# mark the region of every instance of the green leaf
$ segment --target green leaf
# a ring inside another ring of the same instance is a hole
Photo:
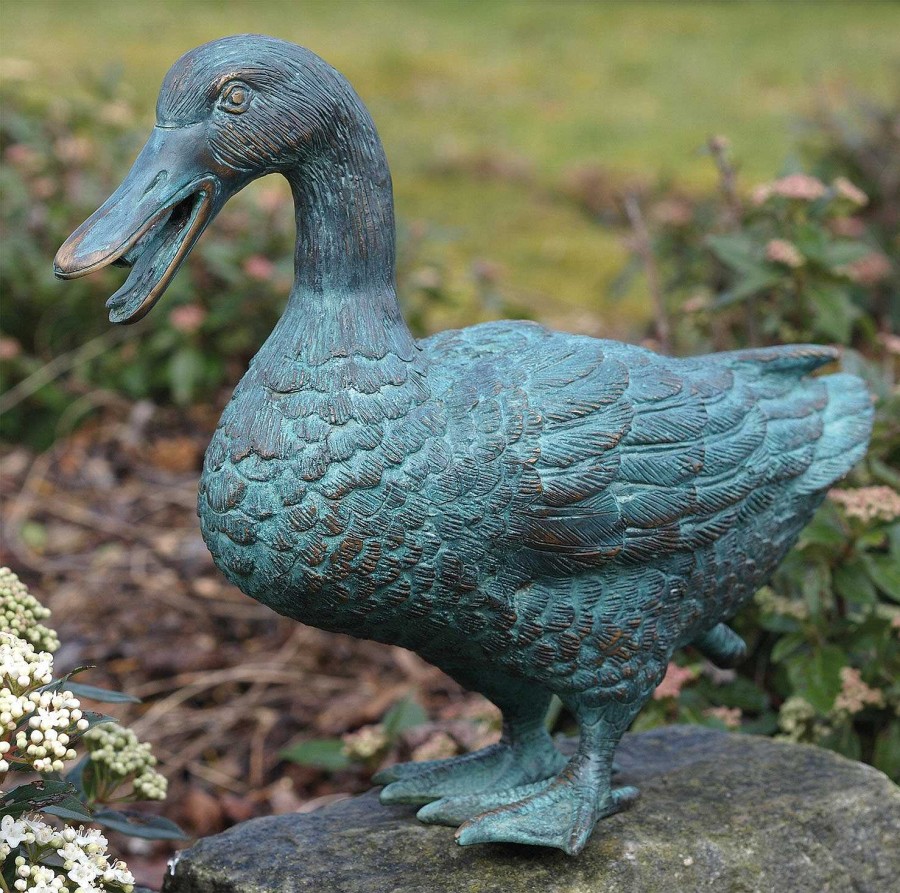
[[[14,818],[27,812],[36,811],[43,811],[48,807],[67,804],[73,799],[78,804],[76,789],[70,783],[57,779],[44,779],[27,784],[18,786],[0,797],[0,816],[10,815]]]
[[[838,729],[823,742],[828,748],[842,755],[854,760],[859,760],[861,757],[862,748],[860,739],[850,723]]]
[[[184,347],[177,351],[172,358],[168,367],[169,382],[173,398],[179,405],[187,405],[191,401],[201,377],[204,363],[202,353],[190,347]]]
[[[93,817],[91,813],[80,800],[73,796],[51,806],[44,807],[41,811],[59,818],[77,821],[93,821]]]
[[[391,707],[382,720],[385,733],[389,741],[393,741],[406,730],[427,722],[428,718],[426,711],[413,698],[405,698]]]
[[[827,242],[821,249],[821,259],[824,264],[833,270],[849,265],[872,253],[872,248],[862,242],[850,241]]]
[[[70,691],[79,698],[84,698],[98,702],[119,703],[141,703],[140,699],[132,695],[117,691],[105,689],[90,685],[68,682],[65,686],[66,690]]]
[[[869,579],[884,593],[895,602],[900,602],[900,565],[893,556],[867,554],[862,557]]]
[[[889,726],[878,734],[875,744],[872,764],[895,781],[900,781],[900,719],[891,719]]]
[[[795,652],[805,644],[805,637],[799,633],[791,633],[793,634],[782,635],[775,643],[771,652],[771,658],[774,663],[780,663],[786,658]]]
[[[826,645],[819,648],[809,655],[805,654],[794,655],[787,663],[788,676],[795,693],[806,699],[819,713],[826,714],[833,706],[835,698],[841,689],[840,671],[848,662],[842,649],[834,645]]]
[[[853,558],[836,567],[832,573],[832,583],[836,592],[848,602],[859,605],[868,605],[875,604],[877,600],[877,594],[874,586],[867,575],[865,567],[859,558]]]
[[[835,510],[833,504],[826,503],[814,516],[810,523],[802,531],[799,542],[799,547],[803,548],[810,544],[822,545],[830,548],[835,547],[841,547],[845,544],[847,536],[840,517]]]
[[[850,341],[854,323],[859,315],[859,311],[850,299],[845,290],[839,286],[820,286],[810,288],[810,297],[816,309],[815,331],[826,338],[839,343],[846,344]]]
[[[298,764],[323,769],[334,772],[348,768],[352,765],[352,761],[344,751],[344,743],[339,739],[314,739],[300,742],[285,749],[280,752],[280,757]]]
[[[763,262],[763,250],[754,240],[742,233],[735,234],[711,235],[706,238],[706,243],[717,259],[727,266],[739,273],[747,274],[757,271],[766,269]]]
[[[103,809],[94,813],[92,820],[97,823],[130,836],[153,840],[177,840],[186,839],[187,835],[173,822],[161,816],[149,815],[130,811],[126,812],[108,809]]]
[[[714,303],[715,307],[724,307],[740,302],[776,285],[782,280],[783,274],[773,271],[767,267],[746,273],[734,287],[718,294]]]

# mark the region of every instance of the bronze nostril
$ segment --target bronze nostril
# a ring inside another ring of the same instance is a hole
[[[158,186],[168,181],[169,175],[167,170],[164,169],[159,171],[144,191],[141,197],[145,196]]]

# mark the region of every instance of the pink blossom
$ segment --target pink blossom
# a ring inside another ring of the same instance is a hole
[[[186,334],[190,334],[198,330],[204,321],[207,314],[205,309],[196,304],[188,304],[176,307],[170,312],[169,317],[170,324],[177,330]]]
[[[865,233],[866,227],[864,221],[857,217],[838,217],[830,222],[830,228],[836,235],[848,238],[856,239],[862,237]]]
[[[786,176],[775,181],[772,185],[773,194],[786,198],[804,201],[813,201],[823,197],[827,191],[825,185],[817,178],[807,174],[799,173]]]
[[[782,239],[772,239],[767,243],[765,254],[767,260],[792,268],[796,268],[804,265],[804,257],[796,246],[789,241]]]
[[[275,266],[270,260],[259,254],[255,254],[247,257],[243,264],[243,269],[247,276],[253,279],[261,281],[267,281],[271,279],[275,271]]]
[[[837,195],[859,206],[863,206],[867,204],[869,199],[866,193],[846,178],[844,177],[838,177],[833,181],[832,186]]]
[[[677,698],[684,685],[695,678],[695,672],[689,668],[681,667],[673,662],[669,662],[664,678],[652,695],[655,700],[661,700],[670,697]]]
[[[720,720],[727,728],[735,729],[740,727],[742,715],[741,708],[731,708],[724,706],[720,706],[705,709],[703,715]]]
[[[751,194],[751,201],[753,205],[758,206],[764,204],[772,195],[772,184],[761,184],[754,187],[754,188]]]
[[[872,252],[841,269],[848,278],[863,285],[872,286],[887,278],[891,273],[892,269],[890,260],[883,254],[879,252]]]

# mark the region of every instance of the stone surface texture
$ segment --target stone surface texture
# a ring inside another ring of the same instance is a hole
[[[556,850],[507,844],[458,847],[451,829],[417,823],[413,807],[381,806],[374,792],[337,803],[313,813],[254,819],[181,852],[163,888],[163,893],[504,893],[686,893],[697,890],[721,893],[885,893],[900,889],[900,790],[879,771],[821,749],[683,725],[625,737],[616,757],[621,769],[617,782],[639,785],[644,795],[630,810],[600,822],[582,855],[573,859]]]

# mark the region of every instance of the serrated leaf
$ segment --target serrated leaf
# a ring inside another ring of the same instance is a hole
[[[352,766],[352,761],[344,751],[344,743],[339,739],[314,739],[300,742],[285,749],[280,752],[280,757],[298,764],[333,771],[339,771]]]
[[[187,836],[179,826],[164,817],[139,813],[131,811],[127,812],[108,809],[103,809],[94,813],[92,821],[130,836],[144,839],[157,840],[175,840],[186,839]]]

